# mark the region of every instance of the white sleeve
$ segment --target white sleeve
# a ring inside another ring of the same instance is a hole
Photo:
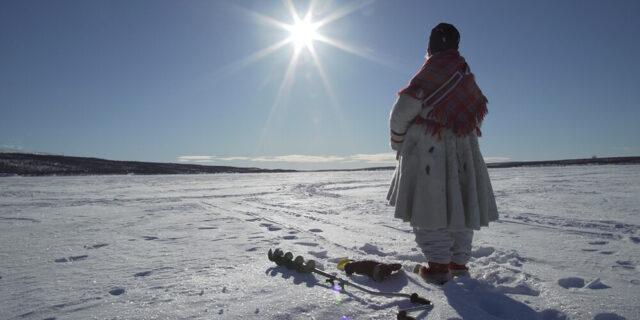
[[[414,98],[412,96],[405,94],[401,94],[396,101],[392,108],[390,115],[390,132],[391,138],[390,145],[393,150],[400,150],[406,133],[412,121],[422,110],[422,101]]]

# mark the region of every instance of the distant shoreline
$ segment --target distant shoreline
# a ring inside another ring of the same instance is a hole
[[[535,167],[558,166],[583,165],[600,165],[617,164],[621,165],[632,164],[640,164],[640,157],[608,157],[604,158],[593,158],[575,159],[557,160],[535,161],[498,162],[492,163],[487,163],[487,168],[502,168],[525,167]],[[312,171],[316,171],[320,172],[329,171],[365,171],[388,170],[394,170],[396,166],[388,166],[384,167],[376,167],[356,169],[337,169],[333,170],[329,169],[325,170],[309,170]]]
[[[294,172],[294,170],[267,169],[224,166],[209,166],[189,164],[165,163],[130,161],[119,161],[85,157],[78,157],[42,154],[16,153],[0,153],[0,176],[14,175],[25,176],[51,176],[55,175],[66,176],[91,175],[125,175],[129,174],[142,175],[181,174],[202,174],[225,173],[256,173],[279,172]]]
[[[606,157],[604,158],[595,158],[575,159],[540,161],[529,161],[507,162],[488,163],[487,168],[502,168],[542,166],[557,166],[580,165],[596,165],[619,164],[640,164],[640,157]]]
[[[188,164],[127,161],[119,161],[85,157],[76,157],[55,155],[20,153],[0,153],[0,176],[52,176],[56,175],[65,176],[90,175],[125,175],[129,174],[142,175],[181,174],[243,173],[309,172],[350,171],[363,171],[394,170],[394,166],[364,168],[356,169],[299,170],[269,169],[223,166],[212,166]],[[487,164],[487,168],[537,167],[546,166],[591,165],[622,164],[640,164],[640,157],[609,157],[605,158],[596,158],[538,161],[501,162]]]

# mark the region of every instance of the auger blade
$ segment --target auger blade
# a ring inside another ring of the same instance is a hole
[[[311,273],[315,268],[316,264],[314,260],[308,260],[304,266],[302,267],[302,271],[300,272],[307,273]]]
[[[289,261],[293,260],[293,253],[291,252],[287,252],[285,253],[283,258],[286,260],[290,260]]]
[[[293,261],[293,265],[297,271],[302,273],[303,272],[304,264],[304,259],[303,257],[299,255]]]
[[[270,260],[275,262],[278,265],[283,265],[287,262],[284,259],[282,250],[278,248],[273,251],[269,250],[269,251],[268,255]]]
[[[276,261],[272,250],[270,249],[269,248],[268,254],[268,258],[269,260],[274,262]]]
[[[291,252],[286,252],[282,258],[282,264],[288,269],[295,269],[295,265],[293,263],[293,253]]]

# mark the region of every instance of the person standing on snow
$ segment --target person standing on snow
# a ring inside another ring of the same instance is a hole
[[[420,266],[419,273],[428,282],[443,283],[455,276],[469,276],[467,265],[470,258],[473,231],[498,219],[497,208],[486,165],[480,152],[478,141],[481,123],[487,113],[487,100],[477,85],[464,58],[458,52],[460,37],[458,30],[452,24],[440,23],[432,31],[429,39],[426,62],[405,88],[400,91],[390,114],[391,148],[397,151],[398,162],[387,198],[390,205],[395,206],[395,217],[411,223],[416,241],[428,261],[428,267]]]

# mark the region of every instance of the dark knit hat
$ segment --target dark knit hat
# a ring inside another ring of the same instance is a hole
[[[434,54],[443,51],[451,49],[458,49],[459,44],[460,40],[460,35],[457,29],[453,25],[446,23],[441,23],[432,29],[431,34],[429,40],[429,45],[428,49],[430,54]]]

